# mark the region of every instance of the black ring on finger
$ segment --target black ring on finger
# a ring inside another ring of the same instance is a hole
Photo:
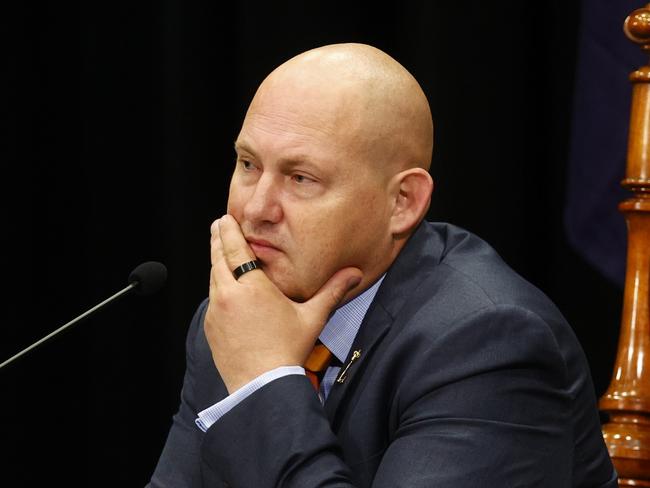
[[[261,267],[261,262],[258,260],[255,260],[244,263],[233,270],[232,272],[235,279],[239,279],[242,275],[250,271],[257,269]]]

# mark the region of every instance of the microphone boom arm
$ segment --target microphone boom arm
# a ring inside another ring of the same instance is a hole
[[[54,336],[58,334],[91,314],[108,303],[126,293],[137,286],[140,283],[136,281],[131,283],[126,287],[116,293],[72,320],[57,329],[5,361],[0,364],[0,369],[42,344]]]

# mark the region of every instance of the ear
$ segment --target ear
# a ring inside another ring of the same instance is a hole
[[[392,179],[391,184],[393,203],[393,209],[391,217],[390,228],[393,236],[400,237],[410,234],[425,216],[430,204],[434,184],[430,175],[424,168],[410,168],[395,175]]]

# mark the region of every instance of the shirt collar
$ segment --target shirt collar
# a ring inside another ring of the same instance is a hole
[[[385,273],[370,287],[361,294],[335,311],[326,324],[319,337],[320,341],[328,348],[339,361],[344,362],[347,356],[359,329],[364,317],[378,290],[385,276]]]

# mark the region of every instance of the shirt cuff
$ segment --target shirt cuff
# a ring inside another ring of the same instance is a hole
[[[237,390],[217,403],[198,413],[198,418],[195,419],[195,423],[203,432],[207,431],[209,427],[234,407],[258,389],[270,382],[276,379],[293,374],[305,374],[304,368],[299,366],[282,366],[262,374]]]

